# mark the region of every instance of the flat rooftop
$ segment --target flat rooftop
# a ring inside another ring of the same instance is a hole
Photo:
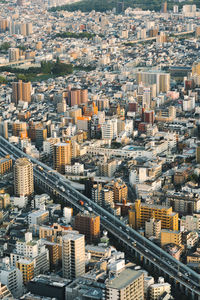
[[[126,269],[119,273],[118,276],[113,279],[111,279],[107,286],[110,288],[116,289],[121,290],[119,289],[123,289],[128,285],[129,285],[134,281],[139,278],[142,274],[142,272],[140,271],[133,270],[130,268],[126,268]]]

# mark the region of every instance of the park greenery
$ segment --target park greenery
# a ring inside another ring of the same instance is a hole
[[[88,72],[92,71],[96,69],[96,66],[92,65],[85,66],[81,65],[76,65],[78,66],[74,66],[74,70],[79,71],[84,71]]]
[[[0,52],[4,52],[3,53],[8,51],[8,50],[11,46],[9,42],[5,42],[1,44],[0,47]]]
[[[91,33],[85,32],[76,33],[70,32],[59,32],[61,33],[57,33],[55,36],[55,37],[66,38],[70,38],[81,39],[85,38],[90,39],[94,37],[96,35]]]
[[[54,7],[49,10],[52,11],[59,11],[64,10],[71,11],[75,11],[79,10],[83,12],[89,12],[93,10],[101,12],[104,12],[110,10],[117,7],[117,2],[119,1],[113,0],[83,0],[78,2],[61,6]],[[125,9],[129,7],[134,8],[138,8],[146,10],[151,10],[160,11],[161,9],[162,3],[165,1],[155,0],[142,0],[144,1],[138,0],[124,0],[124,9]],[[173,5],[177,5],[177,1],[173,0],[169,1],[168,2],[168,9],[172,9]],[[191,3],[191,1],[184,1],[180,3],[178,3],[180,9],[184,4],[191,4]],[[192,4],[196,4],[199,5],[199,0],[192,0]]]
[[[0,76],[0,84],[4,84],[7,83],[6,77],[5,79],[3,76]]]
[[[63,76],[64,75],[71,74],[73,71],[73,67],[71,64],[67,64],[61,63],[58,58],[56,62],[48,61],[49,62],[43,61],[41,63],[41,67],[31,67],[27,69],[17,68],[13,68],[8,66],[0,67],[0,72],[4,72],[5,71],[13,73],[16,75],[17,79],[20,79],[24,81],[35,81],[40,79],[40,77],[43,79],[47,79],[51,77]]]

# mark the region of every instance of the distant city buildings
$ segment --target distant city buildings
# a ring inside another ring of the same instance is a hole
[[[52,0],[30,3],[25,0],[0,2],[0,83],[0,293],[0,297],[31,300],[56,298],[61,299],[142,300],[184,298],[183,292],[190,298],[197,297],[200,256],[199,235],[200,221],[200,80],[199,23],[200,13],[198,3],[169,3],[165,1],[146,4],[141,2],[139,8],[134,8],[134,2],[127,6],[125,1],[99,3],[98,9],[104,12],[94,10],[96,2],[88,6],[88,12],[83,12],[78,0]],[[60,5],[80,8],[69,12],[63,7],[60,13]],[[164,278],[155,276],[154,268],[163,274]],[[4,138],[9,144],[3,146]],[[16,150],[9,151],[13,144]],[[176,288],[170,288],[175,282]]]

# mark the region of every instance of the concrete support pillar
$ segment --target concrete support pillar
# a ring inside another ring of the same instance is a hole
[[[191,295],[191,299],[194,300],[195,300],[195,294],[192,290]],[[199,298],[200,300],[200,295]]]

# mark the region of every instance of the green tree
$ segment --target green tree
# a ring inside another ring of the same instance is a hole
[[[0,76],[0,84],[2,84],[7,83],[6,77],[5,79],[3,76]]]
[[[57,32],[56,37],[65,38],[72,38],[81,39],[85,38],[90,39],[96,35],[91,33],[85,32],[76,33],[70,32],[60,32],[62,33],[58,33]]]
[[[7,52],[10,47],[11,47],[10,43],[6,42],[5,42],[1,44],[0,47],[0,52]]]

